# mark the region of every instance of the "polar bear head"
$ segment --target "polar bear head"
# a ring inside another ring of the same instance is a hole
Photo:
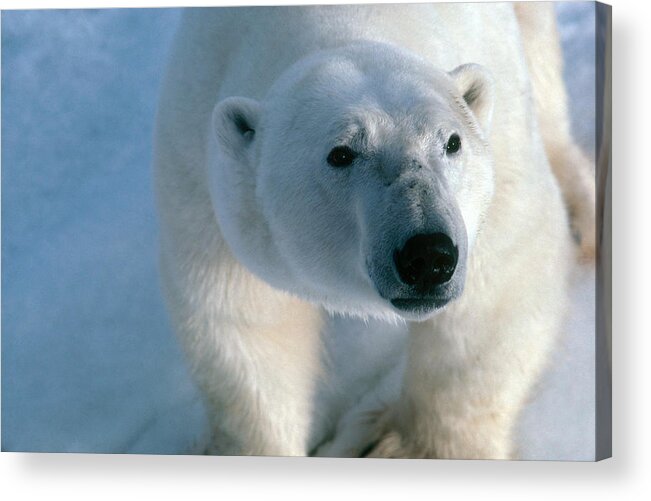
[[[360,43],[341,49],[319,52],[295,64],[278,79],[262,102],[234,96],[217,103],[212,116],[213,147],[208,168],[212,203],[222,231],[235,256],[254,274],[276,287],[342,314],[422,321],[463,293],[467,262],[493,191],[492,161],[486,139],[492,111],[492,85],[488,73],[476,64],[463,65],[448,73],[403,50],[385,44]]]

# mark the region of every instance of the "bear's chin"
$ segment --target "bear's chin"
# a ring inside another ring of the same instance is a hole
[[[390,301],[390,302],[398,316],[408,321],[424,321],[433,317],[438,313],[443,310],[449,301],[432,298],[397,298]]]
[[[326,299],[322,297],[312,296],[308,301],[324,309],[332,315],[364,319],[364,320],[373,319],[394,324],[406,322],[420,322],[428,320],[442,312],[460,296],[456,289],[454,292],[447,291],[437,295],[429,296],[420,296],[386,297],[381,294],[366,301],[356,301],[352,300],[346,301],[332,301],[332,298]]]

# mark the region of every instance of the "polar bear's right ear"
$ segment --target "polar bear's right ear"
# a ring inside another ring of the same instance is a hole
[[[459,66],[449,73],[450,77],[454,80],[458,90],[469,108],[477,119],[484,132],[488,132],[491,124],[492,118],[494,96],[493,95],[493,78],[491,74],[487,69],[480,65],[471,63]]]
[[[213,132],[217,139],[220,149],[233,155],[238,155],[244,153],[254,140],[262,106],[256,100],[240,97],[230,97],[219,102],[213,110],[212,121]]]

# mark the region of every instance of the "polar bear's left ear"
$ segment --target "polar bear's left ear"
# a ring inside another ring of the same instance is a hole
[[[223,100],[216,105],[213,111],[212,120],[213,132],[217,139],[220,149],[224,152],[234,156],[238,156],[245,153],[253,142],[255,137],[261,110],[261,106],[256,100],[240,97],[231,97]]]
[[[477,119],[484,132],[488,132],[491,124],[494,98],[493,93],[493,78],[489,71],[483,66],[476,64],[464,64],[452,70],[449,74],[454,81],[465,102]]]

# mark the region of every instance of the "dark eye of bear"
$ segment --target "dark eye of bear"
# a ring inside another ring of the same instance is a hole
[[[450,136],[446,145],[446,154],[453,154],[459,151],[459,150],[461,146],[461,140],[458,134],[455,133]]]
[[[346,167],[352,164],[356,157],[357,153],[347,146],[337,146],[331,150],[327,158],[327,162],[334,167]]]

